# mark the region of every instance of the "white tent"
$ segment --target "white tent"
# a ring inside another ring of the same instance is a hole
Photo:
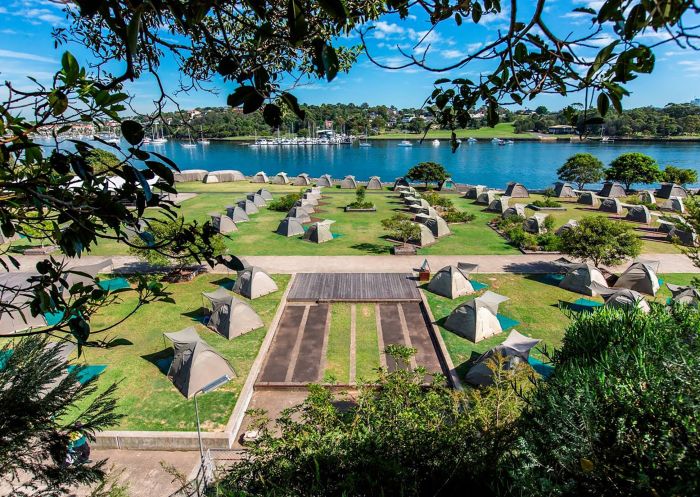
[[[507,208],[502,214],[502,218],[506,219],[510,217],[519,217],[526,218],[526,213],[525,209],[526,205],[518,203],[513,206]]]
[[[479,194],[474,204],[489,205],[496,199],[496,193],[493,191],[486,191]]]
[[[251,181],[254,183],[268,183],[269,181],[268,177],[266,173],[262,171],[261,171],[257,173],[256,173],[252,179]]]
[[[576,198],[577,196],[576,192],[575,192],[573,187],[569,183],[561,182],[556,182],[554,186],[555,196],[559,198]]]
[[[330,175],[326,174],[325,174],[321,176],[317,182],[318,187],[332,187],[333,185],[333,181]]]
[[[649,224],[652,222],[651,214],[649,210],[646,206],[642,205],[633,205],[628,208],[627,216],[626,214],[625,218],[626,220],[640,223]]]
[[[411,241],[413,243],[421,247],[427,246],[433,244],[436,240],[431,230],[426,225],[422,224],[418,224],[420,229],[420,233],[419,238]]]
[[[430,229],[434,237],[439,238],[450,235],[451,233],[447,223],[443,218],[439,216],[429,217],[423,224]]]
[[[381,190],[382,188],[381,180],[379,176],[372,176],[369,180],[367,186],[367,190]]]
[[[273,200],[273,196],[267,189],[261,188],[256,192],[265,202]]]
[[[600,199],[595,193],[591,192],[582,192],[577,201],[579,203],[585,205],[589,205],[593,207],[598,207],[600,204]]]
[[[311,219],[308,213],[304,208],[300,207],[292,207],[287,214],[286,218],[295,218],[299,222],[303,224],[311,222]]]
[[[663,199],[669,199],[673,197],[685,198],[689,195],[686,190],[681,186],[676,184],[670,183],[662,183],[660,188],[656,192],[656,197]]]
[[[300,173],[295,179],[293,183],[296,186],[307,186],[311,184],[311,181],[308,174],[306,173]]]
[[[508,183],[505,193],[505,196],[516,198],[529,198],[529,193],[526,187],[519,183],[513,182]]]
[[[659,263],[655,261],[640,262],[633,262],[619,277],[612,288],[625,288],[653,296],[660,288],[659,282],[657,274]]]
[[[623,186],[616,182],[605,182],[602,189],[598,193],[599,197],[617,198],[626,197],[626,192]]]
[[[236,223],[248,222],[250,219],[248,215],[240,206],[236,205],[232,206],[228,206],[226,211],[226,215],[232,219]]]
[[[499,305],[509,299],[506,297],[487,290],[483,295],[460,305],[448,316],[444,324],[445,328],[475,343],[501,332],[502,328],[497,316]]]
[[[259,211],[256,205],[251,201],[247,199],[243,200],[241,200],[237,202],[237,206],[239,207],[248,215],[257,213]]]
[[[254,299],[274,292],[278,290],[277,285],[271,277],[261,269],[257,267],[251,267],[239,272],[232,291],[250,299]]]
[[[192,169],[188,170],[183,170],[179,172],[174,172],[174,178],[175,182],[184,182],[203,181],[205,177],[208,173],[208,171],[203,169]]]
[[[498,198],[494,199],[489,205],[487,209],[488,211],[497,212],[500,214],[502,214],[508,209],[510,197],[505,195]]]
[[[356,180],[354,176],[347,175],[340,183],[341,189],[357,189],[358,185]]]
[[[256,193],[250,193],[246,195],[246,197],[249,201],[253,202],[256,207],[262,207],[266,205],[266,202],[264,198],[260,194]]]
[[[324,243],[333,240],[333,235],[330,228],[331,224],[335,221],[327,220],[316,222],[309,226],[304,235],[303,239],[315,243]]]
[[[238,181],[244,181],[245,177],[240,171],[236,170],[219,170],[217,171],[212,171],[206,174],[204,178],[203,182],[208,184],[213,183],[233,182]]]
[[[536,213],[525,220],[523,224],[523,228],[525,232],[536,234],[540,234],[546,232],[545,222],[548,215],[540,213]]]
[[[585,263],[576,264],[575,262],[568,264],[560,264],[566,269],[566,273],[559,285],[560,287],[573,292],[594,296],[596,293],[591,287],[592,283],[597,283],[604,288],[608,287],[607,281],[600,270],[591,264]]]
[[[565,232],[570,230],[577,226],[578,225],[578,221],[574,219],[569,219],[566,223],[558,228],[555,233],[558,236],[562,236]]]
[[[212,225],[217,232],[221,234],[225,234],[233,232],[238,231],[236,224],[231,218],[224,214],[214,213],[210,214]]]
[[[493,379],[495,363],[495,356],[499,355],[504,358],[503,369],[510,370],[516,368],[519,364],[528,363],[530,350],[538,344],[540,340],[530,338],[513,329],[503,343],[491,349],[480,356],[468,371],[465,379],[469,383],[476,386],[489,386],[493,384]]]
[[[600,203],[599,210],[602,212],[613,213],[617,215],[621,215],[623,207],[619,199],[617,198],[606,198]]]
[[[277,184],[286,185],[290,183],[290,180],[286,172],[278,172],[273,178],[271,182],[274,184]]]
[[[464,198],[476,200],[479,196],[481,194],[486,190],[486,187],[482,185],[475,185],[477,186],[472,186],[468,187],[465,193]]]
[[[302,223],[299,219],[291,217],[283,218],[276,231],[276,233],[287,237],[300,236],[304,234],[305,232],[303,228]]]
[[[203,292],[202,294],[208,303],[209,318],[206,325],[211,329],[217,332],[229,340],[248,332],[262,327],[264,324],[262,320],[252,307],[234,296],[225,289],[220,287],[213,292]]]
[[[666,285],[672,294],[672,300],[680,303],[697,307],[700,300],[700,292],[694,286],[684,286],[667,283]]]
[[[452,299],[476,292],[469,278],[469,273],[479,266],[468,264],[461,267],[455,266],[446,266],[439,270],[433,277],[429,283],[427,288],[434,293]]]
[[[594,282],[591,284],[592,290],[600,294],[605,301],[605,306],[612,308],[627,308],[631,306],[636,307],[647,314],[650,310],[649,304],[639,292],[625,288],[610,288],[604,287]]]

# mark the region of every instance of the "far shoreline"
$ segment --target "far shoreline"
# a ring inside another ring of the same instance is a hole
[[[558,135],[524,136],[520,135],[508,136],[497,134],[489,136],[473,136],[479,142],[489,141],[495,138],[524,142],[555,143],[578,143],[578,140],[572,142],[571,138],[576,138],[572,135]],[[649,142],[656,143],[700,143],[700,136],[681,136],[677,137],[614,137],[614,142],[637,143]],[[412,134],[402,135],[390,134],[392,135],[385,135],[371,136],[366,139],[369,141],[397,141],[404,140],[419,141],[421,140],[426,141],[438,139],[446,142],[450,140],[450,136],[428,134],[424,139],[421,135]],[[213,137],[207,139],[212,141],[223,142],[253,142],[257,139],[262,138],[275,138],[271,135],[266,136],[238,136],[217,138]],[[589,144],[594,143],[602,143],[599,139],[580,140],[580,142]],[[465,134],[458,134],[457,138],[462,140],[467,138],[471,135]]]

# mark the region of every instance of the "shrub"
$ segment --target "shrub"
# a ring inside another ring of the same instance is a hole
[[[415,223],[411,219],[407,214],[397,213],[390,218],[384,219],[381,222],[382,225],[388,232],[390,238],[403,242],[404,244],[412,240],[414,240],[420,237],[420,227]]]
[[[541,234],[536,236],[536,242],[539,249],[545,251],[559,251],[561,246],[561,239],[553,233],[549,233]]]
[[[554,208],[561,207],[562,205],[560,202],[556,201],[549,197],[545,197],[545,199],[543,200],[536,200],[532,202],[532,205],[539,207],[543,207]]]
[[[436,192],[431,190],[423,193],[421,197],[428,202],[431,206],[436,207],[440,207],[446,210],[454,210],[454,205],[451,199]]]
[[[473,221],[476,217],[473,213],[469,213],[462,211],[454,210],[450,210],[442,213],[442,218],[448,223],[468,223]]]
[[[639,238],[627,224],[610,220],[609,218],[601,216],[589,216],[580,220],[577,225],[564,232],[561,237],[561,252],[580,259],[589,260],[596,266],[603,265],[616,265],[628,258],[635,258],[641,252],[641,242]]]
[[[272,201],[268,204],[268,208],[275,211],[286,212],[290,210],[298,200],[300,200],[302,196],[300,193],[291,193],[283,196],[277,199]]]
[[[366,200],[366,186],[359,186],[356,190],[356,200],[348,205],[347,207],[357,209],[370,209],[374,207],[373,203]]]
[[[553,216],[549,215],[547,215],[544,220],[544,225],[545,229],[547,232],[551,232],[553,230],[555,223]]]

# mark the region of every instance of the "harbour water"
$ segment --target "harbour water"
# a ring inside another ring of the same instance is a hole
[[[433,161],[443,164],[456,182],[503,187],[510,181],[519,181],[531,188],[544,188],[556,181],[556,171],[570,155],[580,152],[590,152],[607,165],[620,154],[627,152],[640,152],[651,156],[662,166],[669,165],[697,169],[700,173],[700,142],[642,142],[588,143],[517,141],[513,144],[499,146],[487,140],[470,143],[464,142],[453,154],[447,140],[441,140],[440,146],[434,146],[429,139],[422,144],[414,139],[412,147],[401,147],[398,140],[372,141],[370,147],[360,147],[358,143],[351,145],[277,146],[250,147],[248,143],[212,141],[209,145],[198,145],[192,148],[184,148],[181,142],[171,140],[161,145],[144,145],[145,150],[155,150],[171,158],[182,169],[204,169],[208,170],[237,169],[250,176],[261,170],[271,175],[281,171],[287,172],[290,176],[305,172],[314,178],[326,173],[337,179],[350,174],[363,181],[376,174],[384,181],[390,181],[404,174],[411,166],[423,161]]]

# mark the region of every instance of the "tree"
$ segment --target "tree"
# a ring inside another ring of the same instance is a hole
[[[443,183],[449,176],[449,174],[441,164],[429,161],[419,163],[411,168],[407,172],[406,177],[412,180],[425,182],[426,187],[427,189],[429,183]]]
[[[113,153],[103,149],[95,148],[88,153],[86,160],[87,164],[92,168],[94,174],[99,174],[108,172],[112,175],[114,174],[114,170],[121,165],[121,160]]]
[[[622,182],[628,191],[632,183],[650,184],[658,181],[661,174],[658,165],[654,159],[644,154],[636,152],[632,152],[622,154],[612,161],[609,168],[605,172],[605,176],[607,180]]]
[[[2,435],[0,446],[0,485],[10,495],[19,496],[40,495],[47,496],[68,494],[76,485],[94,484],[104,478],[105,460],[91,464],[64,466],[70,434],[76,431],[92,439],[95,432],[107,429],[117,424],[122,415],[116,413],[116,384],[98,393],[96,381],[81,383],[79,379],[84,367],[78,366],[68,372],[68,363],[61,356],[60,345],[68,342],[50,342],[43,336],[33,336],[5,343],[0,352],[0,431]]]
[[[583,260],[589,260],[597,267],[604,265],[616,265],[628,258],[633,258],[638,256],[641,250],[641,242],[639,238],[630,227],[623,223],[614,221],[602,216],[588,216],[580,220],[576,226],[569,230],[564,231],[561,237],[561,252]]]
[[[397,213],[390,218],[384,219],[381,222],[383,227],[388,231],[391,238],[399,241],[405,244],[412,240],[417,240],[420,236],[420,227],[415,223],[411,219],[407,214]]]
[[[535,109],[535,113],[541,116],[546,115],[549,113],[549,112],[546,106],[539,106]]]
[[[558,178],[563,181],[576,183],[579,190],[583,189],[587,183],[597,183],[603,178],[604,172],[604,166],[602,162],[590,153],[577,153],[569,158],[557,171]]]
[[[683,185],[690,183],[698,183],[698,175],[696,170],[688,168],[679,168],[668,164],[661,173],[661,181]]]

